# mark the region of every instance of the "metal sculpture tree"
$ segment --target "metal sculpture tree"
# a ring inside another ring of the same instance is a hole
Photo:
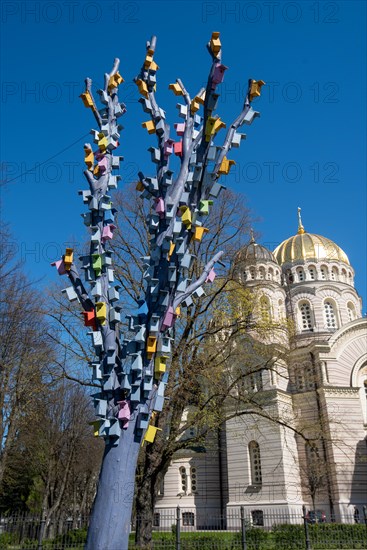
[[[89,210],[82,216],[91,233],[90,254],[80,258],[86,281],[90,282],[91,292],[87,292],[80,278],[71,249],[67,249],[63,259],[53,263],[61,274],[67,274],[72,285],[64,291],[70,300],[79,300],[83,308],[85,325],[91,327],[91,335],[97,358],[91,363],[94,381],[100,385],[100,390],[93,396],[96,414],[95,433],[105,438],[105,449],[96,498],[93,508],[86,546],[88,550],[127,549],[134,488],[134,480],[139,450],[142,443],[153,444],[157,432],[156,415],[163,409],[165,388],[168,380],[173,327],[182,307],[189,307],[193,300],[204,293],[203,285],[215,279],[214,264],[220,260],[223,252],[218,252],[202,269],[200,277],[194,281],[187,279],[190,266],[195,259],[190,252],[191,241],[200,242],[208,230],[204,224],[214,200],[223,187],[218,178],[228,174],[234,161],[227,159],[228,149],[239,146],[244,135],[236,132],[241,125],[250,123],[260,114],[251,108],[251,101],[259,95],[263,81],[250,80],[242,111],[228,129],[222,147],[214,144],[216,133],[227,126],[214,113],[219,95],[215,93],[227,68],[221,62],[221,47],[219,32],[214,32],[208,45],[212,62],[206,86],[192,100],[180,79],[169,86],[176,96],[182,96],[185,104],[177,104],[182,121],[174,125],[180,141],[172,139],[164,111],[158,106],[155,93],[158,66],[154,60],[156,36],[147,43],[147,51],[143,66],[135,81],[142,96],[139,100],[151,119],[142,124],[150,134],[156,134],[158,145],[149,149],[157,173],[152,177],[139,173],[137,189],[151,204],[152,214],[148,218],[151,255],[141,259],[144,263],[145,298],[139,303],[139,309],[129,317],[128,338],[120,333],[119,287],[114,283],[113,263],[108,243],[113,236],[115,211],[108,191],[116,188],[119,177],[114,171],[118,169],[121,158],[114,155],[121,129],[117,119],[126,112],[124,104],[118,102],[117,87],[124,81],[118,71],[120,61],[116,59],[111,73],[105,75],[104,89],[98,91],[103,108],[98,110],[91,89],[92,80],[86,79],[86,90],[81,96],[86,107],[92,108],[99,130],[91,130],[97,150],[89,144],[84,145],[87,168],[84,173],[90,189],[80,192]],[[174,153],[181,160],[177,178],[169,168],[170,157]],[[202,105],[203,116],[197,114]]]

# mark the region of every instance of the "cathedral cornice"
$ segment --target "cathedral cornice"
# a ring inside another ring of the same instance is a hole
[[[324,386],[318,389],[319,393],[323,392],[326,395],[350,395],[350,394],[358,396],[359,394],[359,388],[357,387],[350,387],[342,386],[344,387],[334,386]]]

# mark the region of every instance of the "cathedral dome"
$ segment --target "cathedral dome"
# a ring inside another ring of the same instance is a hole
[[[299,221],[298,233],[282,242],[274,251],[274,255],[277,261],[281,265],[287,263],[291,263],[299,261],[339,261],[344,263],[350,265],[348,257],[344,251],[335,243],[326,237],[306,232],[303,227],[300,215],[300,209],[298,209]]]
[[[236,261],[239,262],[253,263],[260,262],[268,262],[268,261],[276,263],[276,260],[272,252],[264,246],[259,244],[255,242],[253,235],[252,234],[250,242],[241,249],[237,254]]]

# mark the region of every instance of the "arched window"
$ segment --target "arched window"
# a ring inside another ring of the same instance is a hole
[[[263,321],[270,321],[271,319],[271,309],[270,302],[268,297],[263,295],[260,299],[260,311],[261,317]]]
[[[191,483],[191,493],[196,493],[197,491],[197,471],[196,467],[191,467],[190,471]]]
[[[335,306],[333,302],[329,299],[324,301],[324,312],[325,324],[326,328],[331,329],[335,329],[338,327],[336,315]]]
[[[284,305],[283,300],[279,299],[278,302],[278,319],[280,320],[284,318]]]
[[[342,269],[341,276],[341,278],[343,282],[347,282],[347,273],[345,269]]]
[[[349,321],[352,321],[356,319],[356,312],[354,304],[352,302],[348,302],[347,305],[347,310]]]
[[[254,267],[250,267],[250,271],[249,269],[250,274],[250,278],[251,280],[255,280],[255,269]]]
[[[333,267],[331,271],[331,279],[335,281],[337,281],[339,278],[339,273],[336,267]]]
[[[352,284],[352,274],[349,270],[348,275],[348,283],[351,284]]]
[[[305,331],[310,330],[312,330],[313,326],[313,321],[311,309],[310,304],[306,301],[302,301],[299,305],[299,310],[301,325],[301,330]]]
[[[248,446],[249,452],[250,463],[251,481],[251,485],[255,486],[262,484],[261,461],[259,444],[255,441],[251,441]]]
[[[272,268],[269,268],[268,271],[268,278],[269,280],[273,280],[274,278],[274,272]]]
[[[264,267],[260,266],[259,271],[259,279],[264,280],[265,278],[265,271]]]
[[[187,489],[187,477],[186,468],[184,467],[180,467],[179,471],[180,475],[180,492],[185,493],[186,495]]]
[[[314,266],[309,266],[309,274],[310,280],[316,280],[316,270]]]
[[[305,276],[303,268],[297,268],[297,274],[298,280],[299,282],[303,282],[305,280]]]
[[[320,267],[320,276],[321,280],[326,280],[327,278],[327,267],[324,265]]]

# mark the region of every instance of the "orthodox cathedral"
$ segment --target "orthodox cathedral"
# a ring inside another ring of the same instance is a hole
[[[281,422],[254,415],[233,417],[213,435],[214,443],[205,448],[187,449],[177,453],[165,476],[155,511],[155,526],[164,526],[164,515],[179,505],[183,511],[183,524],[210,529],[210,517],[229,517],[242,505],[254,524],[263,525],[267,513],[277,513],[290,518],[304,504],[307,508],[321,511],[339,521],[358,510],[362,518],[362,506],[367,504],[367,319],[362,317],[362,304],[354,285],[354,272],[347,255],[339,246],[328,238],[307,232],[303,227],[299,208],[297,234],[285,240],[272,252],[253,239],[239,252],[238,278],[244,286],[260,294],[261,309],[275,322],[292,321],[293,335],[279,338],[279,346],[285,346],[287,361],[278,360],[274,369],[260,371],[252,380],[253,388],[263,396],[264,408]]]

